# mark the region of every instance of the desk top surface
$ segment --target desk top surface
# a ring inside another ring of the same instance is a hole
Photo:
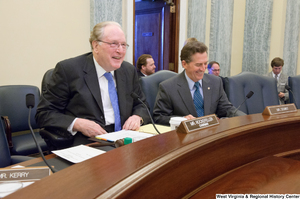
[[[266,139],[270,139],[272,150],[263,151],[261,155],[257,156],[258,151],[263,144],[258,145],[246,150],[247,154],[252,153],[244,162],[256,160],[255,158],[283,152],[286,150],[293,150],[297,148],[296,144],[287,145],[274,149],[273,145],[277,144],[278,136],[283,136],[279,133],[288,126],[298,125],[300,118],[300,112],[293,113],[271,116],[259,114],[248,115],[220,120],[220,125],[215,126],[204,129],[188,134],[183,134],[172,131],[143,140],[118,148],[96,157],[78,164],[73,165],[39,181],[28,187],[10,195],[8,198],[15,198],[21,195],[25,198],[70,198],[74,197],[81,198],[87,198],[106,197],[105,193],[112,189],[116,186],[121,187],[130,181],[132,187],[137,186],[132,182],[140,179],[157,169],[157,171],[169,162],[171,162],[178,157],[184,157],[185,153],[192,152],[199,149],[204,150],[209,149],[216,154],[222,152],[215,145],[219,143],[226,150],[232,150],[232,146],[222,144],[232,140],[238,143],[242,140],[241,144],[245,144],[245,140],[250,140],[249,144],[255,143],[248,134],[252,132],[276,131],[274,135],[266,134],[265,137],[259,137],[262,143],[266,143]],[[229,156],[234,156],[239,157],[243,151],[234,151],[233,154],[228,153]],[[263,133],[256,133],[255,136],[264,136]],[[218,157],[214,157],[213,161],[218,162]],[[36,190],[44,190],[41,192],[36,192]],[[295,137],[299,135],[291,134]]]

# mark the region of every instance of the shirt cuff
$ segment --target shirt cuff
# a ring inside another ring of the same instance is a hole
[[[67,129],[67,131],[69,131],[73,136],[76,135],[77,131],[73,131],[73,127],[75,123],[75,122],[77,119],[76,117]]]

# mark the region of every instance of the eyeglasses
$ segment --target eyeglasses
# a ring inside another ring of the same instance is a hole
[[[124,51],[125,50],[130,46],[126,43],[122,43],[112,42],[114,43],[106,42],[101,40],[97,40],[98,42],[102,42],[110,45],[111,48],[115,49],[119,48],[120,45]]]
[[[220,69],[213,69],[212,71],[216,72],[220,72]]]

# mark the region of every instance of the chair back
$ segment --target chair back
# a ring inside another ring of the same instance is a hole
[[[243,72],[237,75],[229,77],[226,77],[225,86],[225,91],[227,95],[229,100],[236,108],[241,104],[240,110],[247,114],[262,113],[266,106],[279,105],[279,99],[277,89],[276,80],[273,78],[256,74],[251,72]],[[246,97],[246,96],[250,91],[254,91],[254,95],[250,98],[243,104],[242,104]]]
[[[42,94],[46,91],[47,87],[47,83],[48,83],[52,75],[54,69],[52,69],[54,68],[50,69],[47,71],[46,72],[43,77],[41,86]]]
[[[11,163],[11,159],[9,147],[7,141],[5,134],[5,132],[4,128],[2,124],[0,124],[0,168],[9,166]]]
[[[300,86],[300,75],[296,75],[298,76],[290,76],[289,79],[289,83],[288,83],[290,87],[292,92],[289,92],[289,96],[290,102],[295,104],[298,110],[300,107],[300,88],[299,90]]]
[[[31,124],[33,129],[37,128],[37,125],[34,118],[35,118],[36,108],[39,101],[40,95],[39,87],[27,85],[9,85],[7,86],[0,86],[0,116],[8,116],[11,124],[11,132],[17,132],[27,130],[29,129],[28,124],[28,118],[29,110],[26,105],[26,95],[30,93],[35,96],[35,105],[32,109],[31,114]]]
[[[177,75],[177,73],[167,70],[161,70],[149,76],[143,77],[140,78],[140,82],[142,89],[142,90],[146,97],[146,100],[150,108],[150,112],[152,116],[153,114],[153,109],[155,102],[157,93],[159,88],[159,84],[163,81],[168,79],[172,77]]]

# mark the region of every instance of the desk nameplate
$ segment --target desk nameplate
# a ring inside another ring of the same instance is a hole
[[[218,119],[215,114],[210,115],[206,116],[205,116],[189,120],[182,121],[178,128],[177,127],[177,132],[182,133],[183,133],[187,134],[198,130],[216,125],[220,124],[219,123]]]
[[[296,108],[294,103],[290,104],[288,104],[273,106],[267,106],[264,110],[262,114],[265,115],[270,115],[268,116],[279,114],[289,113],[293,112],[297,112],[297,108]]]
[[[40,180],[40,179],[50,175],[51,173],[50,169],[47,167],[43,167],[38,167],[22,168],[0,169],[0,182],[17,181],[31,181]]]

